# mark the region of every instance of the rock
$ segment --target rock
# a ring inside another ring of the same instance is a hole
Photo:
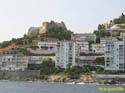
[[[61,28],[65,31],[67,31],[67,29],[64,23],[64,22],[59,23],[57,22],[52,21],[50,22],[43,22],[41,27],[39,33],[40,34],[46,33],[47,30],[54,28]]]
[[[31,36],[37,35],[39,33],[40,29],[40,27],[30,27],[28,31],[28,35]]]

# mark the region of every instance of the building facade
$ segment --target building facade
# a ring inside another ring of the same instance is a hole
[[[75,44],[76,42],[77,46],[79,46],[80,51],[89,51],[89,43],[88,42],[84,42],[76,41]]]
[[[105,44],[92,44],[92,48],[91,48],[93,52],[97,53],[101,53],[104,54],[105,50]]]
[[[125,37],[125,32],[121,32],[120,34],[120,38],[124,39]]]
[[[80,34],[75,34],[71,35],[71,40],[76,41],[87,41],[85,42],[92,41],[96,41],[96,35],[91,33],[87,33],[83,34],[79,33]]]
[[[68,42],[58,42],[57,45],[56,60],[55,65],[56,63],[56,67],[65,68],[71,67],[77,65],[78,58],[79,56],[78,49],[76,48],[78,48],[75,43],[71,41],[66,41]]]
[[[28,56],[29,59],[27,60],[29,61],[28,64],[40,64],[49,59],[51,59],[54,63],[56,59],[55,60],[55,55],[51,56],[52,55],[48,56],[40,55],[42,56],[38,55],[40,56]]]
[[[28,57],[22,55],[14,54],[16,55],[12,54],[8,54],[10,55],[4,55],[0,57],[0,61],[1,65],[0,69],[3,70],[25,70],[27,68],[28,64]]]
[[[125,70],[125,45],[124,41],[118,41],[108,40],[106,43],[105,58],[105,69],[108,70]]]
[[[43,50],[56,51],[57,42],[38,42],[38,46],[39,50]]]
[[[88,51],[89,52],[80,52],[80,61],[78,63],[79,66],[88,65],[99,65],[103,63],[101,62],[98,64],[95,60],[97,59],[95,58],[100,58],[104,57],[104,54],[96,53]]]

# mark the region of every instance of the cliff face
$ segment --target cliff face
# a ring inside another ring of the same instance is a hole
[[[41,27],[33,27],[29,28],[28,33],[28,35],[34,35],[46,33],[49,29],[53,29],[54,27],[54,29],[58,28],[62,28],[64,31],[67,31],[67,29],[64,23],[64,22],[59,23],[57,22],[52,21],[50,22],[43,22]]]
[[[40,27],[30,27],[28,31],[28,35],[33,36],[33,35],[37,35],[39,33],[40,29]]]

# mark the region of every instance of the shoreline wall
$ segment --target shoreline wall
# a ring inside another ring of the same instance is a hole
[[[9,79],[14,78],[33,78],[41,76],[40,75],[40,71],[38,70],[32,70],[18,71],[8,71],[0,70],[0,79],[5,79],[3,78],[7,79],[5,78],[11,78]]]

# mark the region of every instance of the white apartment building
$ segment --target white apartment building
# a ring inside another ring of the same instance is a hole
[[[78,34],[74,34],[71,36],[71,40],[78,41],[87,41],[85,42],[92,41],[96,41],[96,35],[91,33],[76,33]]]
[[[100,44],[107,44],[105,43],[109,40],[117,41],[117,38],[115,37],[107,37],[105,38],[100,38]]]
[[[106,43],[105,59],[105,69],[108,70],[125,70],[125,45],[124,41],[119,41],[113,40],[115,41],[111,40],[108,40]]]
[[[100,44],[102,43],[98,44],[92,44],[92,47],[91,48],[93,52],[98,53],[104,53],[105,51],[105,44]]]
[[[28,57],[21,55],[15,54],[11,54],[9,55],[4,55],[0,57],[0,61],[1,65],[0,69],[3,70],[25,70],[27,68],[28,64]]]
[[[71,67],[76,65],[78,60],[79,55],[78,51],[78,47],[77,46],[74,42],[70,41],[66,41],[64,42],[58,42],[57,45],[56,60],[56,67],[65,68]]]

